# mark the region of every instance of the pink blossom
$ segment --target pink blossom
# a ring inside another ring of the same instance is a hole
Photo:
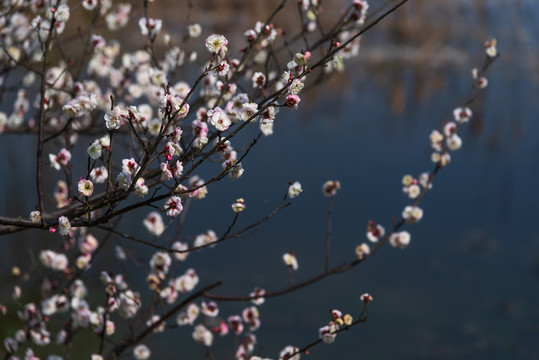
[[[298,109],[299,103],[301,100],[298,95],[292,94],[291,94],[287,96],[286,101],[286,105],[294,109]]]
[[[233,316],[229,316],[227,320],[230,327],[234,332],[237,336],[238,335],[242,333],[244,328],[243,325],[242,318],[238,315],[231,315]]]

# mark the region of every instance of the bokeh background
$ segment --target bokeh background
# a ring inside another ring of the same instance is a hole
[[[318,338],[318,328],[328,322],[330,308],[357,314],[361,308],[359,296],[368,291],[375,297],[368,311],[368,322],[338,336],[334,345],[317,345],[306,359],[539,359],[539,229],[537,225],[539,194],[537,188],[539,137],[539,3],[532,0],[463,0],[443,1],[413,0],[362,37],[360,56],[347,63],[345,73],[306,93],[297,112],[282,110],[276,119],[274,136],[262,139],[244,161],[245,174],[237,182],[223,181],[211,186],[206,200],[191,203],[184,233],[188,240],[210,228],[221,234],[231,220],[230,203],[239,196],[245,198],[247,209],[240,219],[240,226],[262,217],[278,204],[290,180],[301,182],[304,190],[299,198],[249,238],[231,241],[215,248],[190,255],[188,265],[197,268],[203,284],[222,279],[223,285],[216,293],[241,295],[250,292],[255,285],[271,290],[287,287],[286,271],[280,256],[290,249],[297,255],[300,267],[293,275],[296,282],[323,271],[327,202],[320,190],[323,181],[337,178],[343,187],[334,200],[332,260],[335,265],[353,258],[355,246],[364,241],[367,221],[373,219],[389,228],[392,220],[409,202],[401,190],[401,176],[431,170],[429,133],[452,117],[452,110],[466,99],[471,88],[471,68],[481,65],[484,58],[483,41],[496,37],[501,55],[488,74],[489,85],[473,105],[474,119],[462,128],[463,148],[452,155],[452,163],[442,171],[422,204],[425,214],[420,223],[406,229],[412,233],[412,244],[403,251],[387,247],[349,273],[333,277],[293,294],[267,301],[261,308],[262,328],[256,332],[263,355],[276,359],[279,350],[288,344],[302,346]],[[33,158],[35,139],[31,136],[1,136],[0,143],[2,176],[0,214],[25,215],[34,207]],[[195,0],[192,21],[203,25],[203,37],[213,32],[225,34],[232,42],[275,8],[279,1]],[[29,264],[41,246],[51,245],[59,240],[31,231],[0,239],[2,269]],[[157,359],[202,359],[205,350],[189,340],[190,329],[176,329],[147,341]],[[161,19],[173,39],[183,37],[187,1],[157,0],[150,4],[150,16]],[[139,46],[144,41],[134,20],[124,32],[122,46]],[[292,30],[298,21],[297,11],[283,11],[273,23]],[[231,358],[231,338],[216,339],[217,359]],[[323,1],[328,19],[346,5],[345,1]],[[128,268],[128,277],[145,292],[140,270]],[[142,224],[125,219],[119,227],[145,234]],[[246,144],[258,134],[254,126],[235,141]],[[121,240],[121,244],[135,248],[141,261],[149,260],[146,249]],[[240,311],[245,304],[222,304],[223,312]],[[103,257],[98,265],[111,264],[120,270],[113,257]],[[373,12],[387,2],[370,1]],[[141,220],[147,210],[131,215]],[[9,278],[3,274],[2,282],[8,289]],[[0,106],[7,109],[12,105],[5,101]]]

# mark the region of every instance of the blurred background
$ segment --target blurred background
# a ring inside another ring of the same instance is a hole
[[[539,243],[538,210],[539,90],[539,3],[532,0],[460,0],[444,1],[412,0],[361,38],[360,56],[346,63],[346,71],[303,96],[299,111],[281,110],[275,123],[274,135],[262,139],[244,161],[245,174],[234,183],[228,179],[211,186],[206,199],[192,203],[184,232],[187,240],[209,229],[222,234],[232,218],[230,203],[243,196],[248,207],[240,218],[240,227],[262,217],[277,206],[290,181],[301,181],[304,190],[300,197],[249,238],[234,240],[190,256],[187,266],[196,268],[203,284],[222,279],[218,294],[245,295],[256,286],[275,291],[288,285],[282,254],[291,249],[299,260],[299,270],[292,275],[297,283],[323,271],[327,201],[320,188],[327,179],[338,179],[343,187],[334,199],[332,265],[353,259],[355,246],[365,241],[367,221],[373,219],[388,228],[409,201],[401,190],[402,175],[431,171],[429,133],[451,118],[453,109],[466,100],[472,85],[471,69],[483,64],[485,39],[498,38],[500,57],[488,73],[489,85],[473,104],[474,118],[460,129],[464,147],[452,155],[452,163],[442,170],[421,206],[425,212],[419,224],[406,228],[412,235],[411,245],[403,251],[387,247],[353,270],[287,296],[270,300],[260,307],[262,326],[256,333],[262,355],[274,358],[285,345],[303,346],[318,338],[318,328],[328,323],[331,308],[355,315],[361,310],[359,296],[366,291],[374,295],[367,314],[368,322],[338,336],[334,344],[313,347],[308,359],[539,359]],[[190,21],[202,24],[203,38],[214,31],[228,36],[233,51],[237,51],[233,41],[258,20],[264,20],[280,1],[196,0]],[[33,182],[33,167],[13,156],[13,146],[35,147],[32,137],[2,136],[0,166],[15,177],[4,177],[0,200],[0,214],[27,215],[36,199],[22,195]],[[189,341],[190,328],[171,330],[167,336],[156,335],[147,342],[157,359],[201,359],[205,349]],[[149,16],[163,19],[163,27],[175,40],[184,37],[187,1],[162,0],[150,3]],[[29,261],[28,248],[33,247],[40,233],[25,232],[2,240],[2,261],[7,267]],[[285,30],[297,28],[298,16],[293,0],[273,21]],[[126,47],[144,41],[134,20],[123,34]],[[216,359],[231,358],[231,338],[216,339]],[[348,1],[325,1],[323,18],[335,18]],[[258,134],[253,126],[233,142],[239,148]],[[137,249],[140,260],[148,261],[148,249],[120,240],[123,245]],[[222,314],[240,310],[248,304],[222,304]],[[144,234],[144,227],[126,220],[120,226]],[[395,2],[370,1],[370,11]],[[141,278],[139,269],[128,272],[132,283]],[[59,241],[53,237],[42,240],[45,246]],[[103,257],[100,264],[112,264],[115,259]],[[148,210],[131,215],[141,220]],[[139,282],[140,292],[145,292],[146,283]]]

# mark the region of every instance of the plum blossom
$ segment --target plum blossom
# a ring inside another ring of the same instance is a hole
[[[230,327],[234,332],[237,336],[243,332],[244,328],[242,318],[238,315],[232,315],[228,317],[227,321]]]
[[[132,158],[128,159],[123,159],[122,162],[122,171],[128,173],[133,176],[134,175],[135,175],[139,168],[139,166],[134,159],[135,158]]]
[[[60,216],[58,219],[58,226],[60,234],[65,236],[66,235],[71,231],[71,224],[68,219],[68,218],[64,216]]]
[[[138,23],[141,33],[141,34],[145,36],[149,34],[150,35],[153,39],[156,35],[161,29],[162,25],[162,20],[160,19],[146,18],[141,18]]]
[[[95,9],[98,4],[99,0],[83,0],[82,3],[82,5],[85,9],[90,11]],[[94,360],[93,358],[92,360]]]
[[[212,345],[213,341],[213,336],[212,332],[207,329],[204,325],[200,324],[199,324],[197,325],[196,325],[192,335],[194,340],[199,343],[202,343],[203,345],[208,347]]]
[[[193,176],[192,176],[189,182],[189,186],[193,189],[195,189],[194,191],[190,191],[188,194],[189,197],[198,199],[202,199],[206,196],[208,191],[206,186],[203,186],[204,182],[204,180],[202,179],[197,175]],[[177,189],[181,190],[180,187]]]
[[[184,103],[184,99],[180,98],[179,96],[175,96],[170,94],[166,94],[161,101],[161,106],[160,111],[165,114],[169,114],[174,119],[183,119],[188,115],[190,108],[189,104]]]
[[[298,196],[303,191],[300,183],[296,181],[297,182],[295,182],[289,186],[288,193],[288,195],[290,198],[294,198]]]
[[[408,231],[402,231],[401,232],[397,232],[390,235],[389,241],[390,245],[396,248],[403,249],[409,245],[411,237]]]
[[[166,326],[166,322],[164,321],[160,321],[161,319],[162,318],[158,315],[153,315],[146,323],[147,326],[151,326],[155,324],[158,324],[153,330],[154,333],[159,333],[164,332]]]
[[[422,188],[423,187],[425,189],[430,189],[434,186],[433,185],[431,181],[431,177],[429,173],[427,172],[423,172],[419,177],[418,181]]]
[[[224,60],[217,65],[217,66],[216,70],[215,70],[218,76],[225,77],[227,74],[230,68],[230,66],[228,62]]]
[[[107,168],[105,166],[101,166],[101,167],[94,168],[90,173],[90,177],[94,183],[103,183],[107,180],[108,174]]]
[[[150,261],[150,266],[153,272],[166,274],[168,271],[171,264],[171,258],[169,254],[165,252],[161,251],[160,252],[156,252],[152,257]]]
[[[165,228],[164,223],[161,216],[159,212],[153,211],[148,214],[148,216],[143,220],[143,224],[146,228],[150,234],[157,236],[161,235]]]
[[[145,185],[145,179],[143,178],[139,178],[136,183],[135,186],[134,190],[135,194],[141,197],[143,197],[148,194],[149,189],[147,185]]]
[[[187,244],[177,241],[172,244],[171,248],[174,250],[184,251],[186,252],[176,252],[173,254],[174,258],[178,261],[184,261],[187,257],[189,254],[189,252],[185,251],[189,248]]]
[[[354,13],[354,16],[356,20],[356,24],[361,26],[365,23],[367,12],[369,8],[369,5],[367,1],[363,0],[355,0],[354,2],[354,6],[356,10],[356,13]]]
[[[174,286],[176,290],[182,293],[190,292],[195,288],[199,281],[199,278],[194,269],[188,269],[185,274],[180,276],[174,280]]]
[[[258,111],[258,104],[250,102],[249,102],[242,104],[240,111],[241,120],[246,121],[256,114]]]
[[[130,18],[130,16],[132,5],[128,3],[120,3],[111,11],[106,15],[105,19],[107,26],[109,30],[113,31],[117,30],[126,26]]]
[[[370,254],[370,248],[368,244],[364,243],[362,243],[356,247],[355,253],[358,260],[362,260]]]
[[[256,305],[262,305],[265,301],[264,294],[265,296],[266,291],[263,289],[256,287],[255,287],[254,291],[249,294],[250,297],[252,297],[251,302]]]
[[[462,139],[456,134],[452,134],[446,138],[446,144],[449,150],[455,151],[456,150],[460,149],[462,145]]]
[[[60,170],[62,164],[65,168],[66,167],[71,159],[71,152],[64,148],[62,148],[57,155],[49,154],[49,159],[51,163],[51,167],[55,168],[56,170]]]
[[[222,54],[226,53],[227,49],[228,41],[223,35],[213,34],[206,39],[205,44],[206,47],[209,52],[215,54],[224,53]]]
[[[384,227],[378,224],[375,221],[371,220],[368,223],[366,236],[369,241],[376,243],[381,238],[385,235],[385,231]]]
[[[362,301],[366,304],[370,303],[373,299],[373,298],[369,293],[365,293],[360,296],[361,301]]]
[[[488,79],[486,77],[482,76],[478,78],[476,84],[478,88],[483,89],[487,87],[488,85]]]
[[[442,142],[444,138],[444,135],[442,134],[437,130],[433,130],[430,135],[429,138],[431,143],[431,147],[436,151],[440,151],[442,148]]]
[[[311,53],[308,51],[304,52],[306,53],[296,53],[294,57],[294,63],[300,66],[304,66],[311,57]]]
[[[160,168],[161,172],[160,179],[162,181],[170,180],[174,177],[173,176],[172,172],[168,164],[169,163],[162,163],[160,164]]]
[[[279,360],[300,360],[300,353],[297,353],[298,352],[299,348],[289,345],[288,344],[279,354]],[[296,353],[298,354],[291,357],[289,356]]]
[[[418,180],[413,178],[411,175],[408,174],[403,177],[402,181],[403,187],[403,192],[408,195],[409,199],[414,199],[418,197],[419,196],[421,192],[421,188],[418,184]]]
[[[324,343],[329,344],[333,343],[335,340],[336,336],[336,332],[338,329],[337,325],[333,321],[329,323],[329,325],[322,327],[319,330],[319,337]]]
[[[219,107],[214,108],[216,109],[208,110],[207,114],[208,118],[208,122],[216,128],[217,130],[222,131],[226,131],[229,127],[231,125],[231,121],[228,115]]]
[[[252,306],[245,308],[242,312],[242,317],[245,322],[249,325],[249,331],[253,331],[257,330],[260,326],[261,323],[259,317],[260,317],[258,309],[256,306]]]
[[[463,107],[459,107],[453,110],[453,115],[456,122],[460,124],[460,123],[464,123],[469,121],[473,114],[470,108],[466,107],[462,108]]]
[[[200,24],[196,23],[188,26],[189,37],[196,38],[200,36],[202,31]]]
[[[59,5],[55,12],[55,17],[57,21],[62,22],[66,22],[69,18],[70,14],[70,10],[68,6],[66,4],[63,4]]]
[[[142,305],[139,294],[129,290],[120,293],[118,300],[119,312],[122,317],[127,318],[133,318]]]
[[[298,268],[298,264],[296,256],[293,253],[289,252],[288,252],[283,255],[283,261],[285,264],[285,265],[294,270],[297,270]]]
[[[492,58],[496,57],[498,53],[497,50],[496,46],[497,44],[497,39],[494,38],[485,42],[485,51],[487,55],[488,56]]]
[[[91,196],[93,192],[94,188],[94,187],[93,183],[89,180],[84,178],[85,177],[81,177],[78,183],[78,189],[81,194],[85,196]]]
[[[68,260],[65,254],[61,254],[54,252],[50,250],[42,250],[40,253],[39,258],[42,264],[47,268],[58,271],[63,271],[67,268],[68,264]]]
[[[89,254],[93,252],[97,248],[99,244],[97,239],[93,235],[89,234],[85,236],[80,238],[78,243],[78,247],[81,253],[85,254]]]
[[[291,94],[287,96],[286,101],[286,105],[294,109],[298,109],[299,103],[301,100],[298,95],[292,94]]]
[[[216,317],[219,313],[219,309],[216,303],[212,301],[208,303],[207,303],[203,301],[201,304],[201,312],[205,315],[209,317]]]
[[[443,132],[446,137],[447,137],[456,133],[457,129],[457,125],[455,122],[451,122],[451,121],[444,125]]]
[[[337,192],[341,187],[341,185],[339,181],[335,180],[329,180],[324,183],[322,187],[322,191],[325,196],[330,197],[335,196]]]
[[[197,236],[196,237],[193,243],[194,248],[195,247],[199,247],[208,245],[217,241],[217,237],[216,233],[212,230],[209,230],[204,233]]]
[[[412,224],[417,222],[422,218],[423,214],[423,210],[420,208],[416,206],[406,206],[402,213],[403,218],[408,224]]]
[[[151,354],[151,352],[149,348],[145,345],[143,344],[139,344],[141,345],[137,345],[133,350],[133,356],[138,360],[144,360],[149,358]]]
[[[242,212],[245,208],[246,206],[243,198],[238,198],[240,199],[236,199],[236,202],[232,204],[232,208],[235,213],[237,213]]]
[[[42,217],[40,212],[36,210],[30,213],[30,220],[34,223],[38,223],[42,221]]]
[[[177,316],[176,321],[179,326],[189,325],[193,325],[195,320],[197,319],[200,313],[200,309],[199,306],[193,303],[188,306],[187,311],[181,313]]]
[[[129,172],[123,171],[117,175],[117,180],[118,185],[121,189],[128,190],[132,183],[132,180],[131,175]]]
[[[87,154],[93,159],[96,160],[102,156],[102,150],[103,148],[101,144],[98,140],[96,140],[89,146],[87,150]]]
[[[292,82],[289,86],[288,88],[288,92],[293,95],[298,95],[304,87],[304,83],[299,79],[295,78],[297,79],[292,80]]]
[[[233,180],[236,180],[242,176],[244,172],[241,162],[231,161],[232,160],[228,160],[224,162],[223,162],[222,166],[223,170],[229,169],[228,173],[229,177]]]
[[[252,77],[251,79],[253,88],[263,88],[266,82],[266,76],[261,72],[255,72]]]
[[[170,216],[174,217],[180,214],[183,209],[183,207],[181,203],[181,198],[178,196],[171,196],[167,201],[164,206],[164,208],[166,211],[168,216]]]
[[[112,130],[118,129],[123,124],[124,120],[128,119],[128,113],[126,110],[122,109],[118,106],[116,106],[113,110],[109,111],[106,112],[104,117],[106,124],[107,129]]]
[[[260,123],[259,128],[263,135],[264,134],[266,136],[272,135],[273,133],[274,120],[270,118],[263,117],[260,121]]]

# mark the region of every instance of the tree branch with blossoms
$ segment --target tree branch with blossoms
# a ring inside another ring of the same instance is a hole
[[[120,43],[98,34],[101,22],[111,33],[127,25],[133,13],[131,4],[92,0],[84,0],[71,9],[67,1],[57,0],[46,3],[35,1],[13,4],[0,13],[0,24],[7,24],[7,32],[24,36],[0,38],[2,67],[0,76],[21,68],[40,78],[39,88],[31,88],[31,75],[20,83],[27,86],[17,91],[13,112],[9,116],[0,111],[0,133],[37,135],[36,170],[37,207],[26,219],[19,216],[0,216],[0,236],[31,229],[60,234],[60,241],[50,249],[40,245],[39,266],[22,275],[17,266],[11,272],[21,282],[14,285],[11,297],[0,296],[0,313],[11,312],[19,329],[4,340],[5,359],[37,358],[34,346],[49,346],[54,335],[66,358],[79,357],[78,340],[87,328],[94,331],[97,351],[91,360],[118,359],[131,349],[136,359],[149,359],[152,350],[143,343],[153,334],[176,326],[193,326],[192,339],[206,347],[207,357],[212,358],[214,337],[234,333],[234,358],[255,360],[256,330],[261,326],[259,307],[266,299],[289,294],[355,268],[386,244],[403,249],[410,241],[409,233],[400,229],[421,219],[423,211],[418,207],[440,170],[450,162],[449,152],[459,149],[462,142],[456,131],[473,115],[469,105],[487,81],[483,74],[498,56],[495,39],[486,44],[487,59],[482,69],[474,71],[474,85],[470,98],[454,111],[455,120],[430,136],[435,166],[432,174],[403,177],[404,192],[413,200],[387,234],[382,226],[371,220],[367,226],[367,238],[376,245],[361,244],[356,249],[356,259],[333,267],[330,260],[334,198],[342,184],[335,180],[324,183],[322,190],[328,199],[324,271],[298,283],[292,278],[300,263],[292,250],[282,255],[290,285],[270,292],[258,287],[246,295],[219,294],[212,292],[222,281],[208,283],[195,290],[201,280],[195,269],[188,268],[180,275],[179,266],[188,263],[188,255],[228,240],[250,237],[302,193],[301,183],[292,181],[277,207],[245,225],[241,223],[248,202],[238,197],[232,205],[233,216],[219,236],[209,229],[191,239],[183,234],[188,202],[202,201],[214,183],[241,178],[245,170],[242,163],[257,143],[272,135],[278,111],[299,109],[302,90],[317,87],[333,73],[342,71],[345,61],[357,52],[359,38],[408,1],[401,0],[369,17],[367,1],[354,0],[331,25],[322,30],[322,7],[318,0],[305,0],[292,4],[300,19],[297,33],[290,36],[273,22],[288,4],[282,0],[267,18],[246,31],[239,59],[232,57],[226,36],[214,33],[205,38],[198,74],[185,74],[187,81],[175,81],[185,59],[197,60],[184,49],[203,32],[200,24],[186,24],[186,33],[181,39],[182,50],[169,36],[162,34],[162,20],[149,17],[151,1],[143,0],[139,29],[143,38],[141,50],[131,52],[121,49]],[[332,343],[336,335],[366,321],[367,306],[373,296],[362,294],[363,309],[355,321],[351,315],[332,310],[330,323],[319,330],[319,339],[299,349],[288,345],[279,355],[280,359],[297,359],[319,343]],[[74,37],[61,35],[74,10],[88,12],[90,23]],[[112,247],[110,239],[140,243],[146,252],[141,260],[136,252],[118,245],[112,251],[122,266],[112,266],[104,256]],[[125,215],[136,217],[143,211],[151,211],[141,222],[152,240],[132,229],[120,230],[120,222]],[[136,266],[138,276],[144,276],[150,296],[142,296],[124,275],[130,262]],[[218,302],[252,302],[239,314],[221,315]],[[57,209],[49,210],[43,179],[63,174],[50,195]],[[237,146],[238,134],[258,123],[258,136]],[[82,58],[71,59],[68,45],[77,40],[83,42]],[[98,301],[88,296],[87,284],[95,279],[99,273]],[[49,152],[50,172],[43,167],[45,150]],[[168,239],[166,232],[177,221],[176,233]],[[27,278],[42,282],[37,292]],[[2,83],[2,94],[17,85]],[[191,22],[192,1],[188,2],[187,22]],[[35,99],[36,109],[31,110],[29,97]],[[205,181],[198,175],[204,171],[210,174]],[[158,40],[162,35],[164,49],[161,53]],[[75,163],[82,153],[84,166]],[[170,218],[166,226],[163,216]]]

